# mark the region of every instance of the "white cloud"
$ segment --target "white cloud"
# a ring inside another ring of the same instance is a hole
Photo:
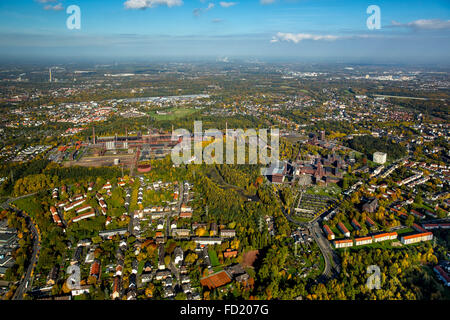
[[[59,1],[57,0],[35,0],[39,3],[43,3],[41,4],[49,3],[53,3]]]
[[[215,7],[215,4],[213,3],[209,3],[207,7],[205,8],[197,8],[193,10],[193,14],[196,16],[200,16],[203,12],[207,12]]]
[[[234,2],[228,2],[222,1],[218,4],[220,4],[220,6],[226,8],[234,6],[238,3]]]
[[[340,38],[339,36],[329,35],[317,35],[302,33],[295,34],[293,33],[285,33],[279,32],[272,38],[271,42],[273,43],[277,42],[282,41],[297,43],[298,43],[304,40],[312,40],[316,41],[321,40],[333,41],[338,39]]]
[[[265,5],[271,4],[275,2],[277,0],[260,0],[260,4]]]
[[[450,20],[430,19],[419,19],[421,20],[417,20],[407,23],[401,23],[396,21],[392,21],[391,23],[391,27],[401,27],[417,29],[432,30],[445,29],[449,29],[450,27]]]
[[[154,8],[160,5],[165,5],[169,7],[179,6],[183,5],[183,1],[181,0],[127,0],[124,4],[124,6],[128,9],[137,9]]]
[[[44,10],[51,11],[49,10],[55,11],[59,11],[64,10],[64,9],[61,3],[59,3],[55,5],[48,5],[44,6]]]

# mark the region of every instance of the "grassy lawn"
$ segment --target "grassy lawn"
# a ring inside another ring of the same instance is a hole
[[[292,217],[291,218],[296,221],[299,222],[310,222],[308,221],[312,220],[312,218],[302,217],[297,216],[299,215],[294,214],[290,216]]]
[[[213,267],[214,274],[215,273],[223,270],[223,267],[221,266],[215,266],[217,267]]]
[[[414,229],[410,228],[406,228],[404,229],[396,230],[395,233],[396,231],[398,235],[409,233],[414,232]]]
[[[215,267],[219,266],[219,261],[217,255],[215,251],[211,249],[209,249],[208,252],[211,263],[213,267]]]
[[[320,255],[319,262],[319,273],[317,274],[322,274],[323,270],[324,272],[325,266],[325,260],[323,256],[324,255]]]
[[[145,262],[144,260],[143,260],[139,262],[138,267],[138,274],[142,274],[143,269]]]
[[[343,234],[341,232],[337,227],[338,226],[332,227],[329,225],[328,225],[332,231],[335,235],[336,239],[340,238],[340,237],[344,238]]]
[[[340,193],[341,195],[342,190],[338,185],[334,184],[330,184],[329,186],[315,186],[311,187],[306,190],[306,193],[314,195],[317,195],[331,197],[336,198]]]
[[[391,243],[394,241],[398,241],[396,240],[386,240],[388,241],[384,241],[370,244],[358,246],[351,247],[350,250],[357,250],[363,248],[381,249],[384,250],[388,249],[392,249]]]
[[[196,112],[197,110],[190,108],[170,108],[163,111],[168,113],[166,114],[157,114],[156,111],[150,112],[149,114],[157,120],[160,121],[169,121],[174,120],[185,117]]]
[[[353,226],[348,222],[345,222],[343,223],[346,228],[347,228],[350,233],[354,230]]]

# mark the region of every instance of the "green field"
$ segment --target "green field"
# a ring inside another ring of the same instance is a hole
[[[142,274],[143,269],[145,264],[145,261],[143,260],[139,262],[138,267],[138,273],[139,275]]]
[[[402,229],[396,230],[394,231],[399,235],[410,233],[414,232],[415,230],[411,228],[406,228]]]
[[[174,120],[185,117],[192,114],[198,111],[192,108],[169,108],[171,109],[166,109],[161,111],[168,113],[166,114],[159,114],[155,111],[150,112],[149,115],[153,117],[155,120],[162,121],[169,121]]]
[[[211,263],[213,267],[215,267],[219,266],[219,261],[216,253],[215,250],[209,249],[208,252]]]
[[[295,214],[290,216],[292,217],[291,218],[296,221],[301,223],[308,222],[312,220],[312,218],[301,217]]]

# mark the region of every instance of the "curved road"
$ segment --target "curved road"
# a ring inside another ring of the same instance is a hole
[[[334,277],[337,276],[340,271],[340,263],[339,258],[335,251],[332,248],[328,240],[324,236],[320,228],[318,223],[319,217],[317,217],[313,220],[307,223],[299,222],[295,220],[285,211],[280,199],[277,194],[277,198],[279,202],[281,209],[287,220],[299,226],[306,227],[319,247],[320,250],[324,258],[325,266],[324,270],[321,276],[321,281],[325,281]],[[328,214],[328,212],[321,214],[324,215]]]

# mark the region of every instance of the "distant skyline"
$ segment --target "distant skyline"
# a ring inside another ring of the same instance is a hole
[[[431,1],[413,0],[409,1],[309,0],[251,0],[237,1],[179,0],[112,0],[108,1],[90,0],[2,0],[0,4],[0,60],[13,59],[109,59],[206,58],[210,59],[239,58],[264,60],[284,59],[282,60],[370,63],[413,63],[450,64],[450,0]],[[81,30],[69,30],[66,26],[67,15],[66,10],[72,4],[81,8]],[[381,29],[369,30],[366,25],[369,15],[366,10],[369,5],[377,5],[381,10]]]

